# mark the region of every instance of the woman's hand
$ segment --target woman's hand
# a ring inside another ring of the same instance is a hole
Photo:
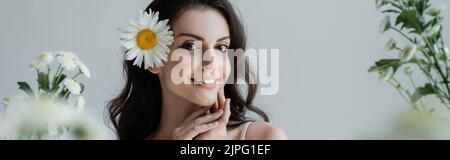
[[[178,127],[174,130],[173,135],[173,139],[178,140],[192,140],[200,134],[208,131],[218,127],[220,123],[218,119],[223,115],[223,111],[221,110],[211,114],[206,114],[206,112],[211,108],[201,108],[193,113]]]
[[[231,115],[230,106],[230,99],[225,99],[224,91],[223,86],[219,91],[218,95],[218,99],[214,105],[216,112],[208,115],[214,115],[217,113],[221,113],[222,115],[218,121],[217,119],[218,125],[207,131],[202,133],[196,137],[194,138],[197,140],[222,140],[226,138],[227,133],[227,129],[226,127],[228,123],[230,115]]]

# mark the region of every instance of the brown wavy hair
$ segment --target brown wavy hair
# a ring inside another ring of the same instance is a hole
[[[128,61],[124,60],[123,65],[126,82],[124,87],[120,94],[109,102],[108,107],[108,115],[117,133],[119,139],[145,139],[159,127],[162,108],[162,96],[160,80],[157,75],[138,67],[134,66],[132,61]],[[246,47],[246,34],[242,23],[231,4],[226,0],[154,0],[144,11],[148,13],[151,8],[151,10],[160,12],[159,19],[170,19],[170,25],[187,10],[193,7],[209,7],[219,10],[228,22],[231,42],[230,49],[241,49],[245,51]],[[237,122],[232,124],[230,122],[227,127],[235,127],[243,123],[251,120],[246,116],[246,112],[249,110],[254,112],[263,118],[267,123],[269,120],[268,115],[255,106],[253,103],[257,90],[257,84],[249,84],[246,78],[246,85],[245,94],[241,93],[244,90],[240,90],[235,78],[233,84],[226,84],[224,88],[226,97],[231,99],[231,112],[230,121]],[[236,76],[236,63],[232,65],[235,74]]]

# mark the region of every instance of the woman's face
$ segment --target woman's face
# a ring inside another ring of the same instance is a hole
[[[227,22],[220,12],[212,8],[198,7],[186,10],[172,25],[175,39],[174,43],[170,46],[171,52],[168,59],[163,68],[160,69],[159,76],[163,90],[200,106],[209,106],[215,103],[217,99],[217,93],[227,80],[231,70],[229,57],[227,51],[230,45],[229,30]],[[181,84],[174,83],[173,75],[180,75],[185,78],[181,78],[185,81]],[[182,57],[180,61],[171,61],[175,54]],[[183,68],[181,74],[179,68]],[[196,52],[194,55],[194,49]]]

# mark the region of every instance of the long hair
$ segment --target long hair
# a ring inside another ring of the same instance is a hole
[[[162,94],[160,81],[157,75],[150,72],[144,69],[134,66],[133,62],[124,60],[123,65],[126,82],[124,87],[120,94],[109,102],[108,107],[109,118],[117,132],[119,139],[144,139],[152,133],[159,127],[162,108]],[[246,34],[240,19],[236,13],[232,5],[226,0],[154,0],[144,11],[148,13],[151,8],[151,10],[160,12],[159,19],[170,19],[170,26],[185,11],[192,7],[211,7],[218,10],[225,17],[228,22],[231,42],[230,49],[246,49]],[[245,93],[241,90],[235,79],[233,84],[226,84],[224,88],[226,97],[231,99],[231,115],[229,120],[237,123],[227,125],[233,127],[250,120],[245,115],[248,110],[254,112],[263,118],[267,123],[269,120],[268,116],[261,110],[252,104],[257,91],[257,84],[249,84],[247,79]],[[236,73],[236,67],[232,63],[233,73]]]

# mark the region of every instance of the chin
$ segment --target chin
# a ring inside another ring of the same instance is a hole
[[[193,103],[198,104],[196,105],[208,107],[214,104],[217,100],[217,92],[198,92],[194,94],[195,99],[193,99]]]

